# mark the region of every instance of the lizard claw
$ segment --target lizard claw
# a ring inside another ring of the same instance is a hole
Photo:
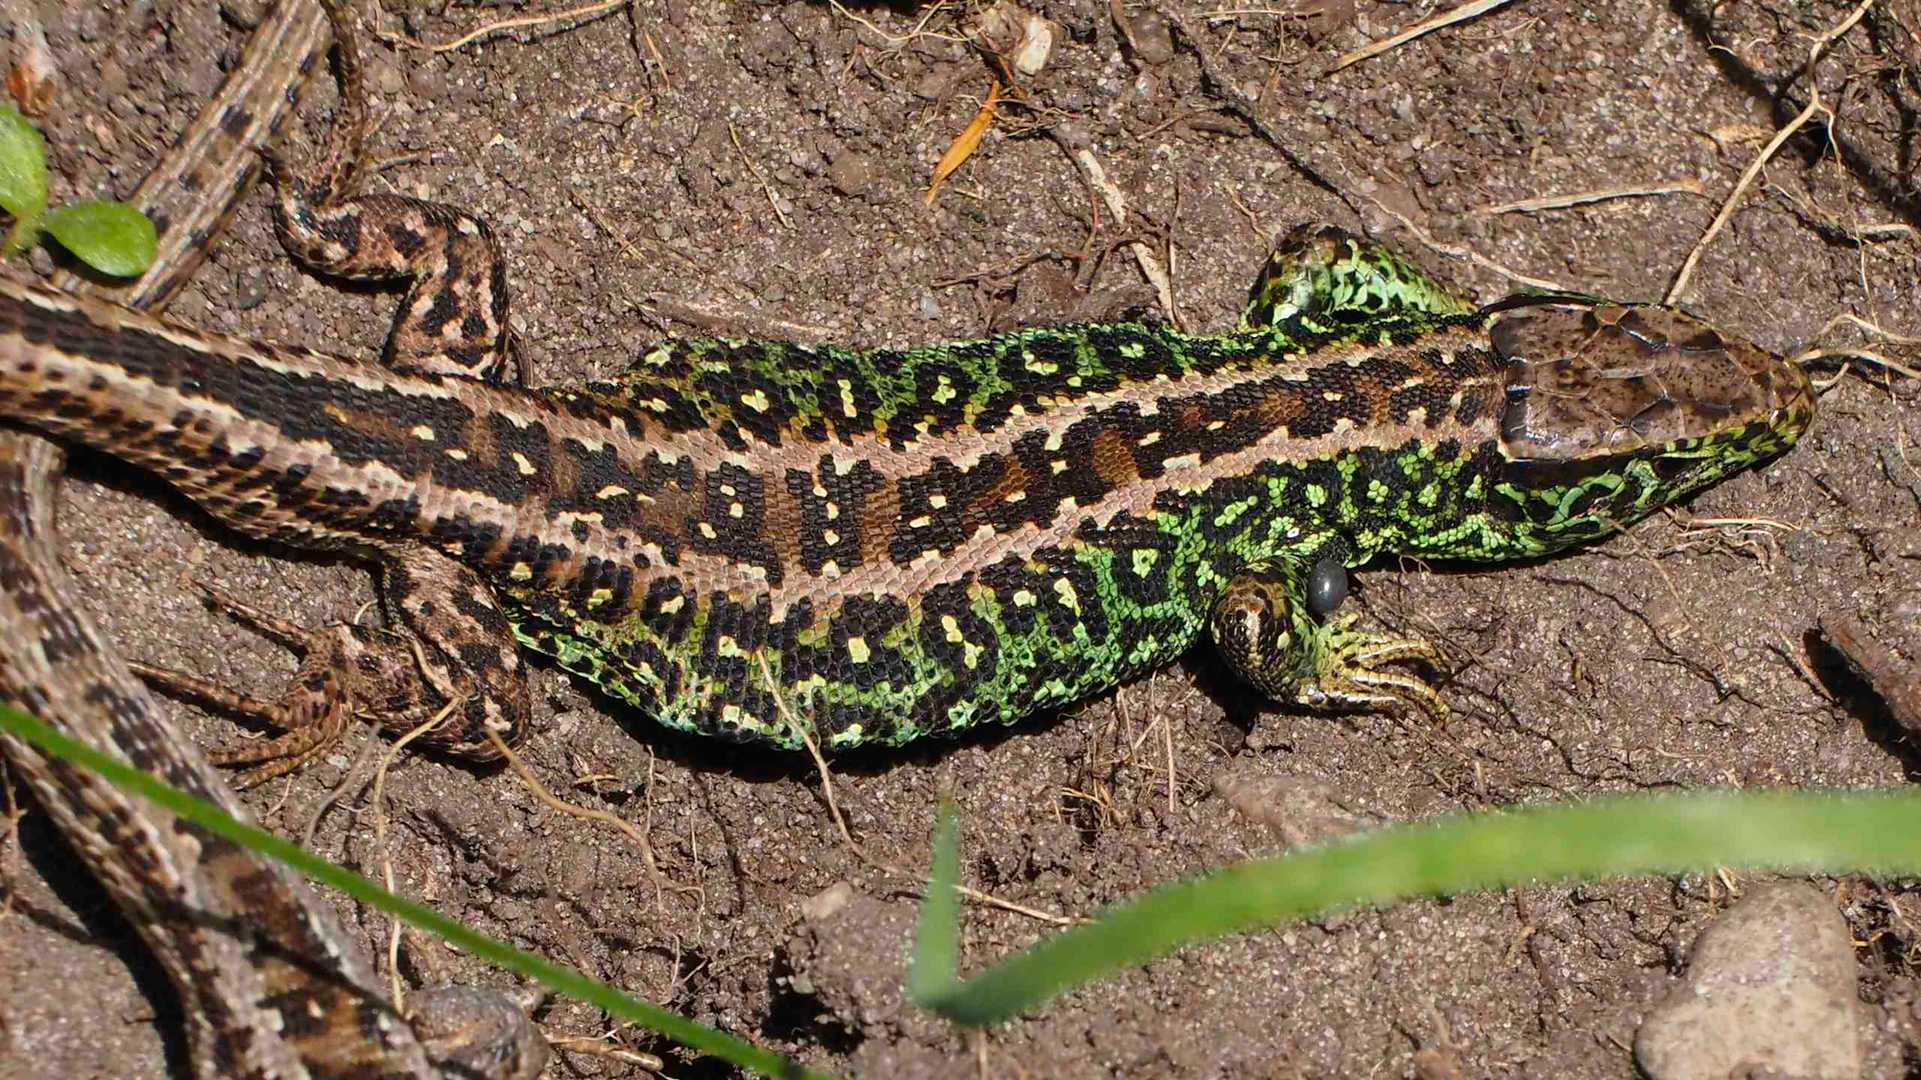
[[[134,673],[160,691],[276,733],[264,740],[208,748],[208,758],[216,765],[242,767],[237,784],[247,788],[295,771],[327,752],[343,737],[353,715],[369,696],[362,684],[372,677],[404,674],[411,666],[411,656],[402,648],[375,640],[371,632],[344,624],[318,629],[306,628],[239,600],[202,580],[193,583],[213,606],[294,652],[301,661],[286,693],[275,700],[242,693],[188,672],[141,663],[130,664]]]

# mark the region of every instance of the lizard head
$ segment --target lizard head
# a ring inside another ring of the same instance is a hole
[[[1505,464],[1490,491],[1490,510],[1511,523],[1513,539],[1525,550],[1548,551],[1609,533],[1745,468],[1773,458],[1794,444],[1813,417],[1814,397],[1805,371],[1787,360],[1669,307],[1619,305],[1562,298],[1527,298],[1493,311],[1488,332],[1494,350],[1506,366],[1506,395],[1498,445]]]

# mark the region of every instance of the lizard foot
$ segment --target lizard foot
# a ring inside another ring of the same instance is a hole
[[[1448,707],[1428,681],[1388,666],[1415,662],[1439,670],[1443,659],[1436,645],[1421,639],[1401,638],[1352,628],[1353,615],[1331,621],[1323,630],[1323,649],[1317,674],[1299,688],[1298,701],[1315,708],[1374,709],[1402,712],[1422,711],[1438,721],[1448,715]]]
[[[261,741],[210,748],[207,757],[217,765],[242,768],[237,785],[253,786],[300,769],[339,742],[352,716],[364,713],[389,728],[417,726],[441,711],[421,678],[412,650],[395,636],[344,623],[309,630],[201,584],[210,604],[295,652],[301,662],[286,694],[271,700],[248,695],[186,672],[139,663],[131,665],[135,673],[162,692],[276,731],[277,735]]]

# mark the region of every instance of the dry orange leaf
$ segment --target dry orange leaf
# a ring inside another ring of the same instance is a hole
[[[964,130],[960,133],[935,166],[932,181],[925,198],[925,205],[931,206],[945,180],[973,154],[994,119],[1003,88],[1000,82],[996,80],[979,110]]]
[[[6,75],[6,89],[24,115],[37,118],[45,116],[58,89],[59,74],[41,28],[37,23],[28,21],[16,26],[11,68]]]

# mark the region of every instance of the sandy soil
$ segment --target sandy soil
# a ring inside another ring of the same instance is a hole
[[[496,223],[512,257],[517,315],[543,382],[612,373],[655,336],[721,330],[892,344],[973,335],[1015,318],[1064,321],[1084,302],[1018,269],[1037,260],[1104,293],[1141,290],[1123,238],[1172,249],[1179,318],[1192,329],[1229,326],[1272,236],[1306,220],[1366,228],[1486,299],[1518,287],[1493,266],[1624,299],[1659,297],[1760,145],[1805,102],[1807,37],[1846,14],[1841,4],[1529,0],[1330,75],[1333,57],[1432,14],[1437,5],[1362,2],[1333,25],[1180,2],[1221,74],[1360,189],[1334,194],[1307,181],[1204,86],[1193,49],[1146,20],[1125,39],[1104,3],[1038,2],[1065,39],[930,210],[921,200],[931,164],[977,111],[990,74],[959,36],[977,5],[638,2],[630,12],[445,52],[375,48],[383,185],[476,208]],[[1161,882],[1285,845],[1218,791],[1308,793],[1291,831],[1311,834],[1323,815],[1384,822],[1621,792],[1678,788],[1901,784],[1915,752],[1809,635],[1818,611],[1856,612],[1900,635],[1919,629],[1912,385],[1855,375],[1828,392],[1818,426],[1791,456],[1585,554],[1503,571],[1377,567],[1357,597],[1369,621],[1441,641],[1453,662],[1447,722],[1300,715],[1261,704],[1204,656],[1059,716],[956,743],[836,762],[837,799],[871,858],[920,869],[939,792],[959,798],[968,883],[1029,907],[1078,915]],[[1550,886],[1345,915],[1190,949],[972,1041],[902,1003],[899,986],[914,912],[912,885],[857,859],[839,838],[805,762],[667,736],[545,664],[532,674],[542,726],[525,755],[549,787],[645,827],[677,892],[658,896],[630,840],[544,809],[511,775],[405,756],[387,779],[391,863],[401,888],[485,929],[693,1016],[835,1070],[863,1076],[1626,1076],[1637,1021],[1667,989],[1688,942],[1745,884],[1743,874]],[[1840,42],[1820,70],[1839,142],[1804,136],[1775,157],[1702,261],[1685,303],[1778,351],[1802,348],[1843,311],[1913,333],[1915,6],[1877,12]],[[202,608],[187,584],[204,578],[310,624],[353,615],[374,598],[366,569],[238,544],[159,487],[98,460],[81,460],[62,509],[70,561],[87,582],[85,601],[129,655],[264,689],[291,670],[287,656]],[[183,1060],[163,981],[36,813],[0,851],[0,1076],[165,1076]],[[49,23],[69,88],[48,125],[62,195],[126,192],[214,85],[253,2],[74,0]],[[174,312],[200,324],[372,356],[385,334],[391,296],[337,291],[280,257],[258,193]],[[1875,1075],[1895,1075],[1918,1057],[1915,896],[1855,879],[1823,882],[1854,928]],[[328,761],[252,794],[259,817],[335,858],[376,874],[382,862],[365,793],[323,810],[346,771],[369,774],[360,731]],[[1099,212],[1043,122],[1076,125],[1141,216],[1120,225]],[[964,912],[966,963],[979,966],[1046,933],[1035,919],[975,905]],[[437,42],[515,10],[407,2],[389,26]],[[504,983],[504,977],[430,942],[409,941],[401,965],[408,980]],[[1702,189],[1523,214],[1485,211],[1538,196],[1685,182]],[[552,1032],[594,1034],[607,1026],[585,1007],[553,1003],[539,1015]],[[718,1075],[633,1031],[620,1034],[682,1076]],[[632,1067],[569,1054],[551,1076],[634,1075]],[[1382,206],[1480,259],[1454,259],[1419,241]],[[383,949],[385,920],[349,911],[350,923]],[[224,723],[182,710],[201,738],[233,738]]]

